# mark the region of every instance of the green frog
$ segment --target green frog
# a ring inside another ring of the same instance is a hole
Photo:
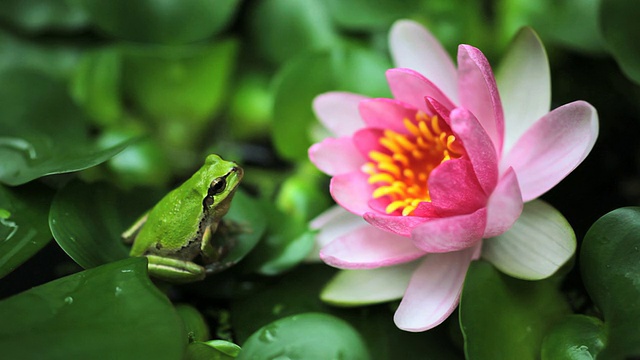
[[[203,166],[184,183],[170,192],[126,231],[122,235],[125,242],[133,243],[130,253],[131,256],[147,256],[149,273],[156,278],[175,283],[185,283],[204,279],[207,273],[214,272],[228,249],[223,246],[214,244],[213,236],[218,230],[222,218],[229,210],[233,196],[243,176],[243,170],[236,163],[224,160],[216,154],[208,155]],[[193,261],[199,256],[203,266]]]

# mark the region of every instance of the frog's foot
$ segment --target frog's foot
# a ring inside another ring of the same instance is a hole
[[[173,283],[185,283],[203,280],[205,278],[206,274],[205,268],[192,262],[153,255],[145,255],[148,259],[148,270],[150,275],[158,279]]]

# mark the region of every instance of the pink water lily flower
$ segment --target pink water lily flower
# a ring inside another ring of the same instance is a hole
[[[320,170],[331,176],[330,192],[339,207],[332,209],[314,221],[311,226],[320,229],[321,259],[330,265],[343,269],[322,292],[323,300],[342,305],[360,305],[403,298],[393,318],[399,328],[409,331],[423,331],[441,324],[457,306],[466,272],[471,261],[481,256],[509,275],[530,280],[548,277],[570,258],[575,250],[575,235],[563,216],[547,203],[536,199],[557,184],[582,162],[594,145],[598,132],[598,122],[596,110],[586,102],[578,101],[550,110],[550,77],[546,53],[537,36],[528,28],[520,32],[503,61],[496,81],[488,61],[480,50],[468,45],[459,45],[456,67],[446,52],[430,33],[417,23],[405,20],[395,23],[390,32],[390,46],[396,67],[387,71],[386,76],[394,98],[369,98],[351,93],[333,92],[317,96],[313,105],[318,118],[335,136],[313,145],[308,156]]]

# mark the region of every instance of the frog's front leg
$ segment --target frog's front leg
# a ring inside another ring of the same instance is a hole
[[[153,277],[173,283],[184,283],[202,280],[205,278],[206,274],[205,268],[193,262],[149,254],[145,255],[148,259],[148,271]]]
[[[133,225],[122,233],[121,236],[125,244],[132,244],[145,223],[146,223],[148,216],[148,212],[139,217]]]
[[[225,236],[224,223],[220,222],[219,224],[215,224],[205,229],[202,239],[201,246],[201,255],[205,264],[220,262],[226,255],[228,252],[230,247],[232,247],[234,242],[233,239],[229,239]]]
[[[207,274],[217,273],[233,265],[233,262],[225,262],[224,259],[235,246],[237,241],[237,236],[244,231],[240,225],[232,221],[221,221],[214,229],[213,225],[206,230],[203,236],[203,240],[201,246],[201,253]]]

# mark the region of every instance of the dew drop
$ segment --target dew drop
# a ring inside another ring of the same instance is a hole
[[[73,297],[69,296],[67,296],[64,300],[65,303],[69,305],[73,303],[74,300]]]
[[[277,328],[276,326],[267,326],[262,332],[259,337],[260,340],[267,343],[271,343],[276,340]]]
[[[117,286],[115,288],[115,296],[119,296],[122,292],[123,291],[121,287]]]

